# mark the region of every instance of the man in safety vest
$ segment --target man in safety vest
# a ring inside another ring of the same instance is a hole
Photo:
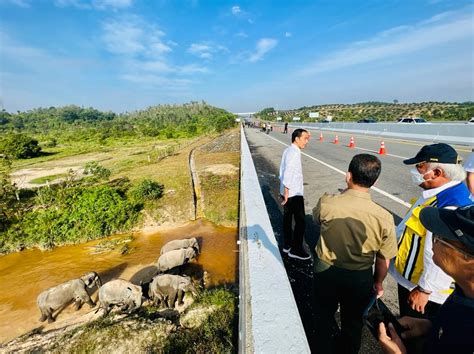
[[[416,165],[411,171],[413,183],[419,186],[423,189],[422,195],[412,206],[405,217],[397,228],[398,250],[397,256],[390,266],[390,273],[398,283],[398,291],[400,311],[401,316],[424,317],[431,317],[435,316],[439,308],[443,304],[454,288],[452,278],[435,265],[432,259],[432,234],[422,224],[419,217],[421,210],[428,206],[442,208],[451,206],[460,207],[468,205],[472,203],[469,198],[469,191],[464,183],[465,173],[455,150],[447,144],[440,143],[425,146],[412,158],[402,161],[407,165]]]

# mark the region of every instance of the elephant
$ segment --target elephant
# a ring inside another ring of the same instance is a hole
[[[175,250],[182,249],[190,247],[195,249],[197,255],[198,253],[199,255],[200,251],[199,244],[196,238],[192,238],[168,241],[161,249],[160,253],[161,255],[170,251]]]
[[[174,250],[167,252],[161,255],[157,261],[156,266],[159,273],[163,273],[176,267],[182,266],[197,257],[196,251],[193,248],[189,247],[184,249]]]
[[[96,306],[90,297],[86,290],[86,287],[91,288],[95,285],[99,289],[102,284],[100,277],[96,272],[89,272],[77,279],[73,279],[46,290],[39,294],[37,298],[37,303],[41,313],[40,321],[42,322],[46,320],[50,323],[56,321],[52,314],[57,310],[63,308],[73,301],[75,302],[76,310],[80,309],[84,303],[88,303],[92,307]]]
[[[162,274],[154,277],[149,287],[149,297],[154,301],[155,305],[159,305],[162,301],[168,308],[174,307],[177,300],[178,304],[182,304],[185,293],[190,292],[195,296],[198,294],[192,282],[190,277],[177,275],[166,274]]]
[[[120,306],[120,310],[130,313],[138,309],[142,303],[142,290],[141,286],[132,284],[131,282],[121,279],[114,279],[104,284],[99,291],[99,298],[100,308],[104,309],[104,316],[110,312],[111,306],[115,305]]]

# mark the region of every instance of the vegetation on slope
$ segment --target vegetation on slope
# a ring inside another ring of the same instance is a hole
[[[319,117],[315,120],[321,120],[328,116],[332,116],[334,121],[355,121],[365,118],[375,118],[381,121],[395,121],[401,117],[421,117],[428,120],[443,121],[464,121],[474,116],[474,102],[457,103],[441,102],[405,103],[397,103],[395,99],[393,103],[379,102],[371,102],[352,104],[336,104],[318,105],[290,110],[284,110],[276,111],[273,107],[265,108],[257,114],[258,119],[275,121],[277,117],[281,117],[285,121],[291,121],[294,116],[298,116],[303,121],[314,121],[316,118],[309,118],[309,112],[319,112]]]

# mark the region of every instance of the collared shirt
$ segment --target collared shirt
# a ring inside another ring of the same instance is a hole
[[[295,144],[291,144],[283,153],[281,162],[280,167],[280,194],[284,196],[284,189],[286,186],[289,190],[289,197],[298,196],[303,196],[303,177],[301,159],[301,151]]]
[[[422,257],[422,261],[416,262],[411,262],[413,267],[422,267],[420,277],[416,284],[408,279],[397,270],[394,262],[391,262],[389,272],[400,285],[411,291],[418,285],[422,288],[432,291],[428,300],[441,304],[446,300],[450,293],[449,289],[453,281],[450,276],[444,273],[442,269],[435,265],[432,258],[433,254],[432,247],[432,233],[423,228],[423,232],[425,232],[422,250],[412,250],[408,255],[412,253],[417,254]],[[459,181],[450,181],[442,186],[435,188],[423,191],[421,196],[412,206],[404,218],[397,227],[397,239],[400,241],[401,236],[405,233],[408,221],[415,210],[419,213],[418,207],[422,206],[436,196],[435,200],[430,203],[439,208],[450,206],[463,206],[469,204],[467,187]],[[397,257],[401,257],[402,252],[408,251],[402,248],[403,244],[399,242],[400,249]],[[440,194],[443,198],[439,199]],[[449,188],[453,191],[448,191]]]
[[[392,215],[387,211],[371,200],[370,193],[349,189],[338,195],[325,194],[321,197],[317,205],[313,210],[313,220],[321,225],[320,230],[321,234],[316,249],[319,260],[336,267],[351,270],[361,270],[368,269],[373,266],[376,255],[386,259],[392,259],[397,253],[397,246],[395,232],[395,227]]]

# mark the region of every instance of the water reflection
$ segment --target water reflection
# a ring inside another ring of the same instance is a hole
[[[234,283],[236,279],[237,251],[237,229],[220,227],[204,220],[199,220],[174,229],[148,235],[135,234],[135,239],[128,244],[131,250],[129,254],[121,255],[119,249],[99,254],[92,254],[93,247],[101,241],[95,241],[79,245],[61,247],[50,251],[29,250],[0,257],[0,342],[4,342],[41,325],[39,321],[40,314],[36,304],[36,297],[41,291],[70,279],[76,278],[89,271],[98,271],[104,283],[113,278],[131,279],[135,282],[147,279],[153,270],[152,264],[158,259],[161,246],[170,240],[188,237],[200,237],[201,254],[195,264],[189,264],[184,270],[187,274],[199,275],[204,270],[208,271],[210,285],[225,283]],[[62,312],[55,323],[46,325],[47,329],[60,327],[90,310],[87,304],[84,308],[76,313],[71,305]],[[96,293],[91,298],[96,301]]]

